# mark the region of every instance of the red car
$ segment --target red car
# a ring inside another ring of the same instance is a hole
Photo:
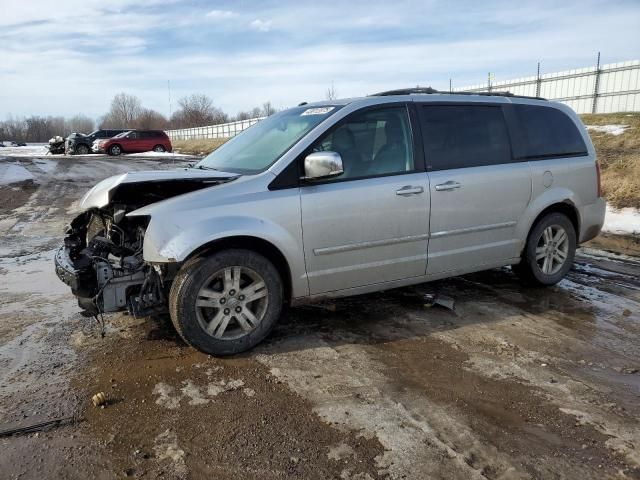
[[[155,152],[171,152],[172,148],[171,141],[165,132],[160,130],[130,130],[105,140],[96,140],[93,145],[92,150],[99,153],[106,153],[116,156],[122,153],[134,153],[154,151]]]

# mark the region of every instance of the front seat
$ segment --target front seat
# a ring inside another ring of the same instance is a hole
[[[356,147],[353,133],[346,127],[341,127],[336,130],[332,137],[332,150],[340,154],[343,162],[344,174],[345,177],[356,177],[364,174],[365,173],[360,171],[363,169],[362,158]]]
[[[402,126],[398,118],[391,118],[386,122],[385,127],[386,142],[377,152],[369,169],[369,174],[374,175],[396,172],[407,171],[410,167],[407,163],[407,146],[404,139]]]

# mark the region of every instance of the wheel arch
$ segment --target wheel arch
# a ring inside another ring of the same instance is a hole
[[[284,297],[287,302],[291,300],[292,296],[292,276],[289,264],[280,249],[270,242],[264,239],[257,237],[245,235],[237,235],[235,236],[225,237],[213,240],[200,246],[188,255],[183,262],[186,262],[193,258],[211,255],[220,251],[233,248],[238,248],[253,251],[263,256],[273,263],[283,281]]]
[[[578,209],[571,203],[567,201],[562,201],[551,204],[541,211],[534,219],[529,228],[527,235],[527,241],[535,226],[543,217],[551,213],[561,213],[568,217],[574,228],[577,240],[580,236],[580,219]]]

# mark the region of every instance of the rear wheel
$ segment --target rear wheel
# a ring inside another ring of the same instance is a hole
[[[529,284],[545,286],[557,284],[570,269],[573,263],[576,247],[576,234],[574,226],[567,216],[561,213],[550,213],[539,220],[534,226],[530,232],[520,264],[512,266],[515,273],[524,281]]]
[[[116,144],[109,147],[109,154],[114,156],[118,156],[122,153],[122,149],[120,145]]]
[[[167,150],[161,145],[155,145],[153,149],[154,152],[164,152]]]
[[[75,151],[76,154],[83,155],[89,154],[90,151],[88,146],[84,144],[79,144],[81,145],[76,146]]]
[[[282,281],[277,270],[269,260],[253,251],[233,249],[219,252],[209,257],[193,259],[184,265],[173,282],[169,298],[169,309],[172,321],[177,331],[188,344],[206,353],[214,355],[229,355],[244,351],[256,345],[267,336],[276,323],[282,310],[283,294]]]

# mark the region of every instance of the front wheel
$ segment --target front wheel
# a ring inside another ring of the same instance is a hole
[[[527,240],[520,264],[513,266],[513,270],[525,283],[543,286],[553,285],[559,282],[571,268],[574,259],[576,247],[576,234],[574,226],[567,216],[561,213],[550,213],[539,220],[532,229]]]
[[[109,149],[109,154],[113,156],[119,156],[122,152],[122,148],[119,146],[121,145],[114,144],[116,145],[112,145]]]
[[[82,155],[86,155],[90,153],[90,151],[88,146],[84,144],[79,144],[81,145],[76,146],[75,151],[76,154]]]
[[[283,286],[279,273],[272,263],[263,256],[249,250],[231,249],[219,252],[209,257],[197,258],[186,262],[174,280],[169,297],[169,309],[172,321],[177,331],[187,343],[199,350],[212,355],[231,355],[250,349],[264,339],[275,325],[281,313],[283,300]]]
[[[166,151],[165,147],[162,145],[156,145],[155,147],[154,145],[153,151],[156,152],[161,153]]]

